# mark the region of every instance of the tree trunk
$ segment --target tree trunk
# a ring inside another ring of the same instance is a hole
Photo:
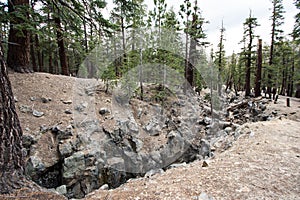
[[[275,20],[276,20],[275,17],[275,3],[273,3],[273,9],[272,13],[273,13],[272,19],[272,23],[271,40],[270,50],[269,61],[269,67],[271,68],[273,64],[274,51],[275,35],[275,25],[276,27]],[[269,96],[270,100],[271,98],[272,86],[272,71],[269,71],[267,77],[268,77],[267,86],[267,92]]]
[[[258,49],[257,66],[256,74],[255,89],[255,97],[257,97],[261,96],[261,82],[262,66],[262,39],[259,39],[258,45]]]
[[[25,23],[23,17],[29,18],[29,16],[27,12],[23,12],[27,14],[24,16],[20,17],[13,15],[10,21],[9,39],[7,62],[9,67],[16,71],[16,72],[27,73],[31,72],[30,65],[30,36],[28,31],[24,29],[20,30],[16,29],[17,25],[21,25]],[[16,6],[23,6],[23,8],[21,9],[29,8],[29,0],[12,0],[8,1],[8,9],[9,13],[11,13],[15,12]]]
[[[34,43],[32,35],[30,37],[31,44],[30,45],[31,59],[34,73],[35,72],[39,71],[38,70],[38,69],[36,61],[35,51],[34,47]]]
[[[44,70],[45,72],[42,60],[41,51],[39,42],[39,38],[37,34],[35,34],[35,44],[37,55],[38,65],[39,71]]]
[[[67,61],[66,52],[64,42],[63,36],[62,32],[61,21],[59,17],[55,17],[54,21],[55,21],[56,26],[57,38],[57,42],[59,49],[59,55],[61,67],[61,73],[64,75],[69,75],[69,71]]]
[[[24,160],[22,154],[22,131],[18,117],[16,112],[14,99],[12,91],[11,84],[8,78],[7,70],[5,65],[1,42],[0,45],[0,83],[0,144],[0,194],[13,192],[13,190],[19,188],[24,185]]]
[[[54,71],[52,59],[53,59],[52,56],[52,52],[49,52],[48,64],[49,66],[49,73],[54,74],[55,72]]]

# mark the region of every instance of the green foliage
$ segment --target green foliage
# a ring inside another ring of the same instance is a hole
[[[298,44],[300,44],[300,0],[294,0],[294,3],[296,7],[299,11],[296,15],[295,17],[295,21],[294,28],[292,34],[292,35],[294,39],[297,43]]]

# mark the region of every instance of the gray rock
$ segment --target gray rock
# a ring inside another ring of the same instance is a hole
[[[44,114],[45,113],[35,110],[33,110],[32,114],[34,115],[32,116],[38,117],[42,117]]]
[[[227,127],[224,129],[227,134],[228,132],[228,134],[232,132],[234,130],[230,127]]]
[[[262,103],[259,103],[259,108],[261,111],[265,111],[267,107],[267,106]]]
[[[14,101],[17,102],[18,102],[18,100],[16,96],[14,96]]]
[[[203,120],[204,124],[206,125],[210,125],[212,121],[212,119],[208,117],[205,117]]]
[[[67,179],[71,179],[76,178],[76,176],[81,174],[83,173],[85,169],[85,165],[84,152],[76,152],[71,156],[64,159],[63,170],[63,178]]]
[[[56,190],[60,195],[64,195],[67,194],[67,189],[66,185],[61,185],[61,186],[56,188]]]
[[[158,122],[154,120],[151,120],[145,127],[144,129],[152,136],[158,136],[160,133],[162,129],[162,128]]]
[[[108,108],[102,107],[104,108],[100,108],[99,113],[99,114],[104,115],[108,113],[109,113],[109,112]]]
[[[272,112],[273,115],[277,115],[279,113],[275,110],[273,111]]]
[[[81,102],[79,105],[75,106],[75,110],[79,112],[83,112],[85,109],[86,108],[88,107],[88,103],[86,102]]]
[[[32,108],[29,106],[25,105],[21,105],[20,104],[19,109],[22,113],[32,113]]]
[[[72,100],[66,100],[62,101],[64,104],[69,104],[67,105],[72,104]]]
[[[211,155],[211,150],[210,145],[208,141],[204,139],[201,139],[200,146],[201,144],[200,153],[200,154],[203,158],[204,160],[206,157],[210,157]]]
[[[31,102],[32,101],[35,101],[36,99],[36,97],[30,97]]]
[[[182,162],[184,163],[175,163],[169,166],[168,169],[182,167],[186,167],[187,166],[186,162]]]
[[[164,171],[163,169],[152,169],[146,173],[145,176],[145,177],[149,178],[157,174],[161,174],[165,172]]]
[[[36,143],[36,139],[30,134],[31,135],[23,134],[22,139],[23,148],[24,146],[26,149],[30,149],[31,145],[35,143]]]
[[[130,122],[129,120],[128,127],[131,132],[138,133],[139,131],[139,127],[135,121],[131,120]]]
[[[47,132],[49,129],[45,124],[44,124],[40,126],[40,131],[43,133]]]
[[[65,114],[72,114],[72,111],[68,109],[66,111],[65,109]]]
[[[105,184],[103,185],[98,189],[103,190],[109,190],[109,188],[108,184]]]
[[[71,142],[69,141],[65,141],[67,142],[64,142],[60,144],[59,145],[58,150],[60,154],[63,158],[70,156],[73,152],[73,146]]]
[[[209,165],[209,161],[208,160],[204,160],[202,164],[202,167],[208,167]]]
[[[28,175],[32,176],[36,175],[37,172],[41,172],[45,171],[46,167],[45,166],[42,162],[42,161],[39,157],[35,156],[30,156],[30,157],[26,165],[26,171]]]
[[[197,199],[198,200],[212,200],[215,198],[208,196],[210,195],[208,195],[205,193],[203,191]]]
[[[41,99],[42,103],[47,103],[52,100],[50,99],[49,101],[49,98],[42,97]]]

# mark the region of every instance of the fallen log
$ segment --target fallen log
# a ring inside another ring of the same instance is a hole
[[[256,98],[246,99],[238,103],[228,107],[227,110],[227,112],[232,111],[238,109],[247,107],[249,102],[256,102],[261,100],[262,98],[263,97],[258,97]]]

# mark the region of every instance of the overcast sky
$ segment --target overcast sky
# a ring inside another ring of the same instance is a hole
[[[220,31],[222,20],[223,19],[225,30],[226,28],[225,37],[225,44],[226,54],[229,55],[234,51],[239,52],[241,47],[238,43],[242,40],[243,30],[243,24],[245,20],[249,15],[250,8],[252,11],[252,15],[257,18],[260,26],[256,28],[255,33],[263,39],[263,42],[270,43],[271,23],[269,19],[270,18],[272,5],[271,0],[198,0],[198,5],[202,11],[203,17],[211,23],[204,26],[208,37],[208,41],[213,44],[213,48],[215,49],[219,41]],[[295,21],[294,17],[299,10],[296,9],[293,3],[294,0],[283,0],[285,12],[284,14],[285,22],[281,29],[284,30],[286,35],[291,33]],[[183,0],[165,0],[169,8],[172,6],[177,13],[181,4],[185,1]],[[153,0],[145,0],[145,5],[146,3],[149,9],[153,10]],[[110,8],[112,0],[106,0],[109,4],[108,8]]]

